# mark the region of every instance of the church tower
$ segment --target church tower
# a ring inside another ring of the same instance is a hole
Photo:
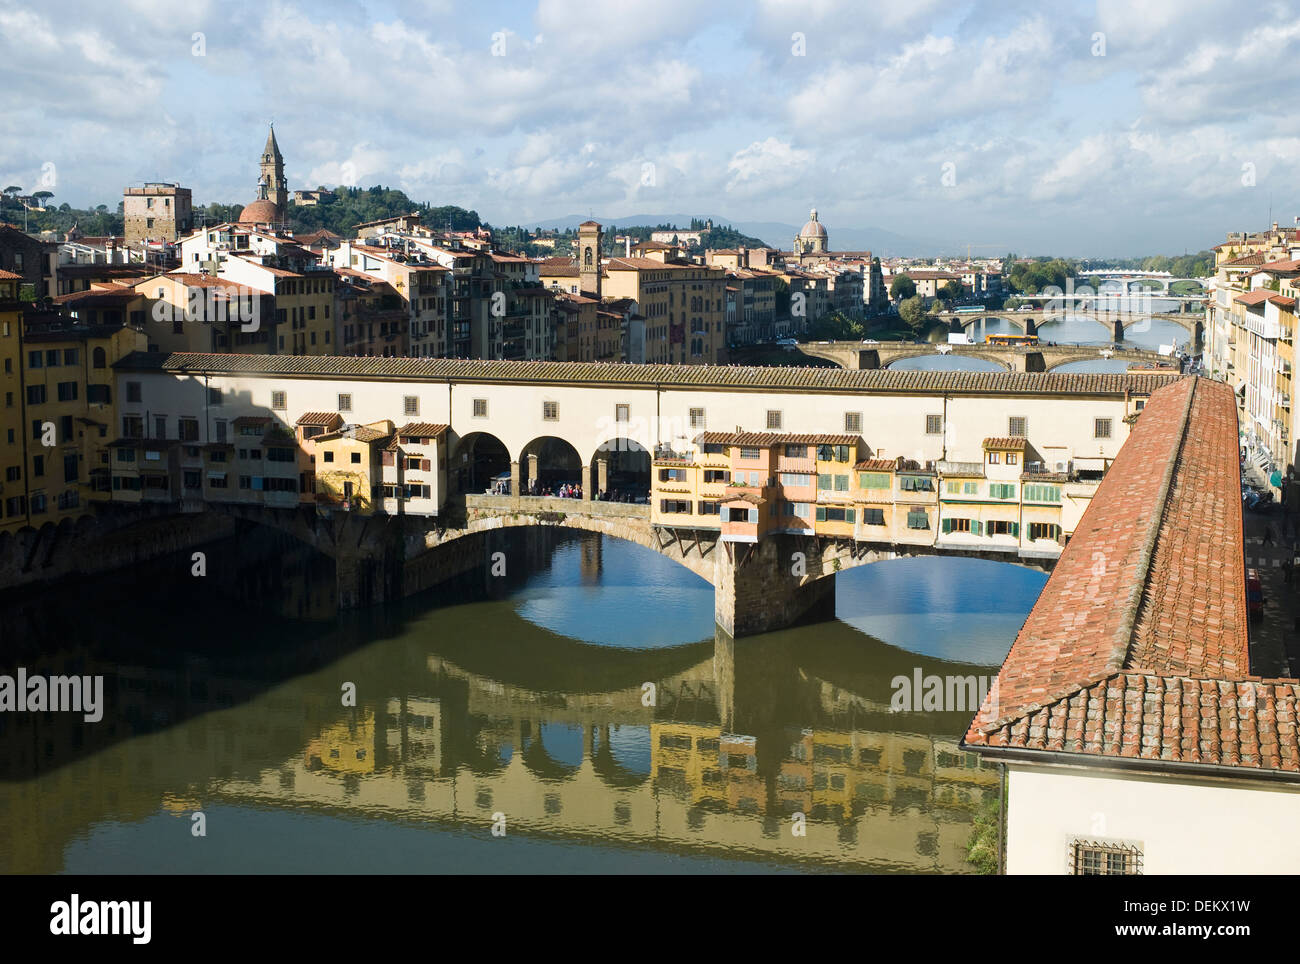
[[[258,200],[267,200],[276,205],[280,211],[286,210],[288,201],[287,183],[284,174],[283,158],[278,147],[272,124],[260,162],[260,176],[258,184]]]
[[[594,221],[587,221],[578,226],[578,236],[577,257],[581,292],[600,300],[602,294],[601,277],[601,258],[603,234],[601,225]]]

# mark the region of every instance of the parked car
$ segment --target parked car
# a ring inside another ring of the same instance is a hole
[[[1247,569],[1247,594],[1248,612],[1251,617],[1262,617],[1264,598],[1258,569]]]

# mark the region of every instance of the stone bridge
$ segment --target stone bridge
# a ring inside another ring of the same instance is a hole
[[[84,517],[77,524],[29,531],[0,566],[5,586],[16,587],[106,571],[236,534],[239,522],[274,528],[334,560],[338,607],[351,609],[397,601],[477,570],[489,581],[509,547],[499,534],[515,527],[554,527],[594,533],[637,543],[686,567],[715,588],[715,621],[729,636],[740,637],[834,617],[835,573],[881,560],[922,555],[957,555],[1050,570],[1055,558],[1019,557],[1014,551],[871,543],[816,536],[773,535],[756,544],[721,541],[718,530],[673,528],[651,524],[651,506],[553,497],[468,495],[449,501],[450,517],[363,515],[340,511],[323,513],[312,507],[278,508],[236,503],[104,505],[99,515]],[[32,558],[42,564],[21,565]]]
[[[1184,311],[1176,312],[1130,312],[1110,310],[1104,307],[1063,308],[1059,305],[1029,310],[997,310],[982,314],[961,313],[956,311],[937,312],[932,317],[950,324],[955,321],[964,327],[980,321],[1003,320],[1017,325],[1028,334],[1036,334],[1038,326],[1046,322],[1062,320],[1067,316],[1089,317],[1101,323],[1110,325],[1115,341],[1122,341],[1126,332],[1143,330],[1143,324],[1153,319],[1167,321],[1183,327],[1193,339],[1201,339],[1205,313]]]
[[[1138,363],[1168,362],[1169,358],[1154,351],[1142,349],[1116,349],[1080,346],[1046,346],[1001,347],[982,345],[951,345],[939,343],[920,344],[903,342],[864,343],[847,341],[801,344],[798,349],[805,355],[829,360],[846,369],[879,369],[908,358],[948,354],[953,356],[977,358],[992,362],[1006,370],[1018,372],[1045,372],[1071,362],[1113,358]]]

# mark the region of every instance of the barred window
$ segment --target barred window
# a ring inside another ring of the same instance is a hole
[[[930,414],[926,416],[926,434],[934,435],[943,433],[943,418],[941,414]]]
[[[860,433],[862,430],[862,412],[844,412],[844,431],[847,433]]]
[[[271,408],[274,410],[286,410],[286,391],[272,391],[271,396]]]
[[[704,408],[691,408],[689,414],[691,429],[704,429],[706,426],[706,416]]]
[[[1069,874],[1074,875],[1142,875],[1143,854],[1139,847],[1116,842],[1076,839],[1069,846]]]
[[[488,400],[483,398],[475,398],[472,403],[472,416],[478,418],[483,418],[487,417],[488,411]]]
[[[630,420],[630,406],[626,404],[616,404],[615,421],[624,424]]]
[[[778,410],[768,410],[766,414],[766,428],[769,430],[780,430],[782,427],[782,412]]]
[[[352,398],[351,394],[339,394],[337,400],[337,410],[340,412],[352,412]]]
[[[1111,430],[1112,420],[1109,418],[1098,418],[1094,420],[1094,437],[1100,439],[1107,439],[1111,437]]]
[[[404,414],[408,416],[419,416],[419,401],[417,396],[404,396]]]
[[[550,421],[558,420],[558,402],[550,401],[543,401],[543,419]]]
[[[1008,434],[1013,437],[1027,437],[1027,418],[1022,416],[1009,417],[1008,424]]]

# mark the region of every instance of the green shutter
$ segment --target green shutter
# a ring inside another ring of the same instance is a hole
[[[1014,537],[1019,538],[1020,531],[1020,527],[1019,523],[1012,522],[1011,525],[1011,533]]]
[[[945,535],[952,531],[952,521],[949,517],[942,520],[942,531]]]
[[[983,534],[983,528],[982,523],[978,520],[972,520],[971,526],[973,534],[978,536]]]
[[[816,511],[816,521],[826,521],[826,509],[823,507],[818,507]]]
[[[850,523],[855,523],[855,510],[850,509],[846,511],[846,521]]]

